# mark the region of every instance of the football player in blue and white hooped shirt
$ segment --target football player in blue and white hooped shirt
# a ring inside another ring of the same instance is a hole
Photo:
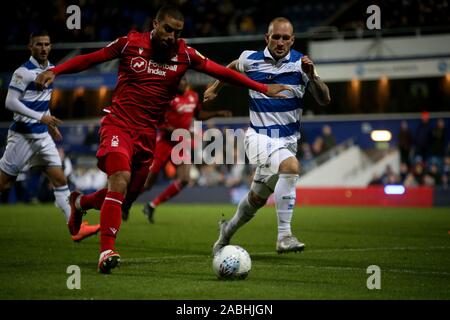
[[[300,124],[304,94],[307,89],[320,105],[327,105],[330,101],[330,94],[327,86],[317,75],[313,62],[301,53],[291,49],[294,42],[293,26],[290,21],[282,16],[271,21],[265,39],[268,46],[262,51],[244,51],[239,58],[227,66],[244,73],[253,80],[265,83],[277,83],[291,86],[291,91],[283,92],[285,98],[271,98],[257,92],[250,90],[250,128],[246,131],[245,143],[246,153],[250,162],[257,165],[256,171],[250,191],[239,203],[236,213],[229,221],[220,221],[220,235],[213,248],[214,255],[223,247],[229,243],[232,236],[241,226],[253,218],[257,210],[265,204],[269,196],[273,193],[278,217],[278,233],[276,249],[279,253],[297,251],[303,251],[304,245],[291,233],[291,221],[296,198],[296,185],[300,168],[296,156],[297,140],[300,139]],[[217,81],[206,90],[204,97],[205,102],[214,99],[223,84]]]
[[[45,173],[54,187],[55,204],[63,213],[67,223],[70,216],[71,210],[68,200],[70,193],[66,178],[62,169],[61,159],[51,135],[58,140],[63,139],[57,127],[62,122],[50,114],[49,105],[52,92],[52,86],[40,92],[36,88],[34,82],[38,74],[54,66],[47,60],[51,47],[50,36],[44,31],[31,34],[28,47],[31,52],[31,59],[15,70],[10,83],[5,103],[6,108],[14,112],[13,122],[9,128],[6,149],[0,161],[0,193],[11,187],[20,173],[31,167],[42,167]],[[75,242],[99,231],[99,226],[91,226],[84,224],[79,234],[72,237]]]

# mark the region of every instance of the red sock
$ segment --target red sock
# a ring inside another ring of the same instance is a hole
[[[121,206],[125,196],[120,193],[116,192],[108,191],[104,200],[100,213],[100,241],[101,245],[100,252],[107,250],[115,250],[115,240],[120,227],[121,221]]]
[[[93,193],[81,196],[80,201],[81,208],[84,210],[95,209],[100,210],[103,204],[104,199],[107,193],[107,188],[105,188],[97,191]]]
[[[178,194],[184,187],[180,180],[176,180],[163,191],[156,199],[152,201],[152,203],[155,207],[164,202],[172,198]]]

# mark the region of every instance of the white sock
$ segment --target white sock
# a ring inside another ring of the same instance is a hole
[[[274,197],[278,219],[278,241],[285,236],[292,234],[291,229],[291,221],[293,213],[293,209],[295,205],[296,197],[296,185],[298,178],[298,174],[279,174],[279,178],[274,191]]]
[[[251,204],[248,200],[249,193],[242,198],[238,206],[235,215],[229,220],[225,233],[229,239],[239,228],[250,220],[254,217],[258,209]]]
[[[67,223],[69,220],[71,210],[70,208],[69,201],[70,191],[67,185],[59,187],[55,188],[54,187],[55,205],[55,206],[59,208],[63,213]]]

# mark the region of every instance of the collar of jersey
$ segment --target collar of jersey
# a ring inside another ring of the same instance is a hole
[[[41,66],[37,60],[32,56],[30,56],[30,62],[38,68],[43,69],[41,70],[45,70],[47,69],[51,66],[53,65],[47,60],[47,67],[43,68]]]
[[[277,61],[274,59],[269,50],[267,46],[264,50],[264,57],[273,61],[277,63],[284,62],[286,62],[290,60],[290,50],[289,52],[286,56]]]

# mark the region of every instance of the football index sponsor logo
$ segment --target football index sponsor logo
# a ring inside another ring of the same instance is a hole
[[[135,57],[131,59],[131,69],[136,72],[139,73],[147,69],[147,62],[144,58],[140,57]]]
[[[178,67],[177,65],[174,65],[158,63],[152,60],[147,61],[142,57],[135,57],[131,59],[130,66],[132,70],[138,73],[142,72],[147,69],[147,73],[161,76],[165,77],[168,70],[176,72]]]

